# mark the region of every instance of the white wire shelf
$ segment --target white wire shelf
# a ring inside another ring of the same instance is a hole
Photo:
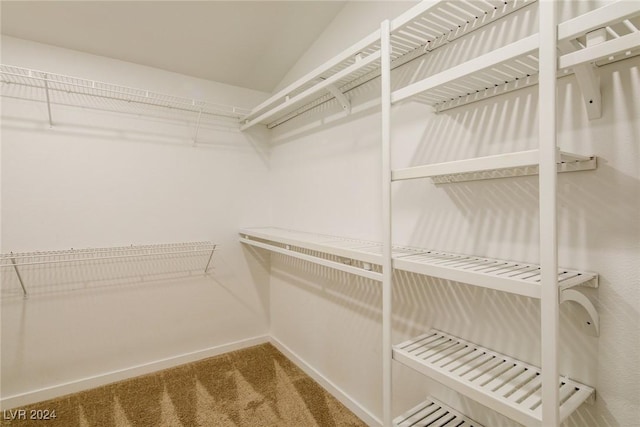
[[[494,95],[504,85],[521,80],[526,84],[528,78],[538,73],[538,35],[535,34],[455,66],[397,90],[391,94],[392,104],[414,97],[421,102],[434,106],[438,110],[442,104],[486,92]]]
[[[419,248],[393,246],[392,251],[393,267],[397,270],[411,272],[496,290],[540,299],[541,292],[539,265],[449,253]],[[294,231],[279,228],[266,227],[242,229],[239,232],[241,242],[253,246],[294,257],[350,273],[381,281],[381,274],[372,270],[372,265],[380,266],[382,259],[382,245],[378,242],[355,240],[332,236]],[[598,287],[598,277],[596,273],[565,269],[559,269],[558,274],[558,286],[561,291],[577,286]],[[314,255],[301,252],[304,250],[339,257],[340,261],[330,260]],[[356,266],[352,261],[365,263],[361,266]]]
[[[243,108],[214,103],[202,100],[190,99],[107,83],[8,65],[0,65],[0,80],[3,89],[2,96],[11,96],[47,102],[49,106],[49,120],[52,121],[50,104],[58,104],[84,106],[96,105],[96,101],[101,101],[100,106],[105,109],[130,113],[134,106],[138,112],[151,109],[155,111],[168,111],[190,115],[192,121],[199,123],[202,118],[207,116],[229,118],[236,120],[245,115],[249,110]],[[10,90],[18,87],[26,88],[26,90]]]
[[[378,50],[363,57],[361,52],[342,64],[346,66],[328,77],[317,77],[317,83],[303,91],[299,91],[293,95],[294,91],[289,92],[285,97],[285,102],[271,108],[255,117],[253,113],[244,118],[245,122],[241,127],[242,131],[258,123],[269,124],[278,117],[285,117],[296,110],[300,107],[311,102],[323,94],[333,91],[334,95],[341,98],[344,109],[348,108],[348,101],[341,96],[342,92],[336,92],[338,87],[342,87],[350,82],[379,68],[380,60],[380,51]]]
[[[380,32],[378,29],[314,70],[278,92],[255,108],[243,118],[242,130],[247,129],[259,123],[274,127],[308,110],[333,99],[338,98],[344,109],[349,110],[349,101],[344,94],[380,75],[379,57],[380,53]],[[528,5],[533,4],[536,0],[485,0],[481,1],[462,0],[458,1],[422,2],[390,22],[392,52],[391,57],[393,69],[430,52]]]
[[[426,400],[403,414],[394,419],[393,424],[396,427],[483,427],[482,425],[467,417],[432,397],[428,396]]]
[[[216,246],[213,242],[205,241],[193,242],[130,246],[99,248],[73,249],[56,251],[48,251],[0,254],[0,269],[13,269],[21,287],[24,297],[28,295],[27,287],[23,279],[24,267],[28,268],[53,267],[57,265],[76,266],[84,264],[97,264],[104,261],[132,259],[133,260],[142,260],[146,258],[163,259],[180,256],[204,255],[207,260],[203,270],[206,274],[209,268]]]
[[[437,330],[433,329],[427,333],[394,346],[393,351],[393,359],[427,376],[526,426],[539,426],[541,421],[541,371],[538,367],[522,362]],[[559,379],[560,413],[560,420],[563,421],[583,403],[594,398],[595,389],[563,377]]]
[[[431,178],[433,182],[438,184],[476,180],[490,179],[532,175],[538,175],[539,149],[462,160],[397,169],[392,171],[392,180],[396,181],[423,178]],[[597,169],[597,159],[592,156],[583,156],[558,150],[557,156],[558,172],[572,172]]]
[[[510,44],[394,91],[391,96],[393,104],[410,98],[432,106],[438,111],[442,111],[537,84],[538,80],[538,35],[534,34]],[[558,62],[559,76],[574,72],[575,68],[585,64],[609,62],[638,54],[640,50],[640,2],[618,1],[558,25],[558,43],[568,52],[560,56]],[[589,43],[589,33],[598,29],[606,34],[594,43]],[[584,92],[594,89],[582,83],[581,88]]]

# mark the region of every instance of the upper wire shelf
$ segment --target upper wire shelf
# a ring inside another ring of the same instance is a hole
[[[345,110],[350,109],[350,102],[344,94],[380,75],[380,31],[377,30],[309,73],[278,92],[255,108],[242,119],[241,129],[245,130],[257,124],[265,124],[270,128],[277,126],[304,112],[336,98]],[[463,0],[459,1],[424,1],[390,22],[391,68],[395,68],[426,54],[450,42],[535,2],[536,0]]]
[[[411,99],[430,105],[438,112],[538,84],[538,34],[534,34],[403,87],[393,92],[391,98],[393,103]],[[618,0],[558,25],[558,46],[561,53],[558,58],[558,69],[561,76],[575,72],[588,105],[595,102],[593,93],[599,92],[595,77],[582,77],[593,73],[592,64],[600,65],[629,57],[640,53],[640,3]],[[589,117],[594,118],[599,116],[599,112]],[[595,107],[587,105],[587,109]]]
[[[35,98],[45,102],[49,105],[49,119],[51,123],[51,113],[50,104],[54,103],[76,105],[88,105],[86,99],[100,99],[108,103],[107,108],[117,111],[131,112],[130,104],[134,104],[139,107],[146,107],[190,114],[193,119],[199,122],[203,115],[228,118],[237,120],[248,113],[248,109],[200,100],[178,97],[130,87],[30,69],[9,65],[0,65],[0,82],[3,88],[3,96],[11,86],[17,86],[35,89],[35,93],[31,90],[24,93],[19,93],[17,97],[25,96],[29,99]]]
[[[34,273],[33,269],[59,266],[74,267],[82,265],[94,265],[109,261],[117,262],[127,259],[135,261],[141,261],[147,259],[158,260],[166,260],[170,258],[198,256],[206,265],[202,267],[204,274],[208,271],[216,248],[215,244],[209,241],[129,246],[119,247],[94,248],[14,253],[8,253],[0,254],[0,269],[13,269],[25,298],[28,294],[25,277],[25,272]]]
[[[521,40],[399,89],[392,93],[392,103],[411,98],[433,106],[437,112],[538,84],[538,35],[534,34]],[[305,112],[334,99],[338,100],[344,110],[351,108],[347,93],[380,75],[380,32],[376,31],[306,75],[275,94],[242,118],[241,130],[245,130],[257,124],[265,124],[269,128],[275,127]],[[452,1],[443,0],[435,2],[424,1],[390,22],[391,68],[396,68],[527,6],[534,4],[537,0],[470,0]],[[558,43],[561,50],[558,60],[560,75],[574,73],[584,82],[585,67],[591,64],[601,65],[637,54],[640,50],[640,3],[619,0],[558,25]],[[580,84],[587,104],[593,104],[594,83]],[[595,45],[589,33],[598,30],[604,34]],[[591,119],[599,114],[589,111]],[[587,105],[589,110],[595,105]]]

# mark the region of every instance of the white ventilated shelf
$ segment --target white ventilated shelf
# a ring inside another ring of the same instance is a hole
[[[476,158],[392,170],[392,180],[395,181],[422,178],[431,178],[436,184],[485,179],[502,178],[518,176],[537,175],[539,162],[539,149]],[[597,159],[592,156],[584,156],[561,151],[557,152],[558,172],[565,172],[591,170],[597,168]]]
[[[396,90],[391,95],[392,104],[411,98],[433,106],[438,112],[536,84],[538,80],[538,33],[527,37]],[[568,46],[571,51],[559,57],[558,68],[563,71],[562,75],[573,71],[572,68],[587,63],[596,63],[603,60],[613,61],[635,54],[640,50],[640,2],[632,2],[620,0],[558,25],[558,44]],[[601,28],[608,35],[596,44],[589,44],[586,40],[588,33]]]
[[[427,333],[394,346],[393,351],[393,359],[427,376],[526,426],[539,426],[541,421],[541,372],[538,368],[434,329]],[[584,402],[593,397],[595,393],[593,388],[566,378],[559,378],[560,420],[564,420]]]
[[[540,270],[539,265],[449,253],[419,248],[393,246],[392,251],[393,267],[397,270],[411,272],[464,283],[475,286],[536,298],[541,298]],[[301,232],[269,227],[243,229],[239,230],[240,242],[369,278],[381,281],[381,274],[371,270],[370,265],[380,265],[382,258],[382,244],[375,242],[349,239],[333,236]],[[558,273],[558,284],[560,289],[567,289],[579,285],[597,287],[599,277],[596,273],[562,269]],[[330,260],[304,252],[304,250],[340,257],[341,261]],[[362,262],[364,266],[352,265],[351,260]]]
[[[198,121],[204,116],[211,116],[238,119],[246,114],[249,110],[243,108],[198,100],[157,93],[150,91],[80,78],[24,68],[10,65],[0,65],[0,82],[2,86],[4,96],[22,97],[57,104],[88,106],[96,105],[96,101],[100,101],[100,107],[116,111],[131,112],[133,107],[137,107],[139,112],[144,108],[150,108],[191,114],[194,122]],[[23,87],[26,90],[11,90]]]
[[[482,425],[467,417],[437,400],[431,397],[427,397],[427,399],[423,402],[393,420],[394,427],[483,427]]]
[[[274,127],[316,106],[340,96],[380,75],[380,31],[377,30],[309,73],[278,92],[255,108],[243,118],[241,129],[247,129],[257,124],[265,124],[269,127]],[[392,54],[391,53],[392,69],[426,54],[466,34],[470,33],[523,7],[535,3],[535,0],[487,0],[479,1],[462,0],[458,1],[422,2],[390,22]],[[349,108],[349,100],[345,97],[340,100],[345,110]]]
[[[413,96],[441,111],[461,105],[537,84],[538,80],[538,34],[528,37],[478,57],[400,89],[392,93],[392,102],[398,102]],[[273,127],[337,97],[345,110],[351,109],[346,93],[380,75],[380,32],[377,30],[275,94],[242,117],[241,129],[245,130],[257,124]],[[457,1],[424,1],[390,22],[391,69],[398,67],[535,2],[531,0],[483,1],[461,0]],[[580,64],[620,59],[637,53],[640,45],[640,8],[637,2],[620,0],[558,25],[558,41],[570,45],[570,51],[559,57],[559,69],[567,73]],[[607,39],[596,46],[587,45],[586,34],[598,28],[606,28]]]

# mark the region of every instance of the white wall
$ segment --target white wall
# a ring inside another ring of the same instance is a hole
[[[203,121],[197,146],[193,147],[194,114],[183,115],[56,93],[51,93],[57,102],[52,105],[53,129],[48,126],[46,103],[20,99],[35,94],[23,88],[6,86],[2,103],[2,252],[48,250],[210,240],[219,245],[209,275],[202,275],[207,257],[159,261],[92,266],[22,271],[30,297],[23,300],[13,271],[5,271],[2,278],[2,399],[28,394],[8,402],[12,405],[47,396],[30,392],[191,353],[261,336],[268,332],[269,301],[267,268],[245,254],[236,237],[240,224],[269,222],[269,164],[264,132],[240,133],[234,120],[218,119]],[[8,37],[2,37],[2,63],[124,85],[247,108],[263,100],[267,94]],[[113,111],[113,107],[132,110],[124,114]],[[80,102],[84,107],[61,105]],[[77,387],[96,384],[100,379]]]
[[[640,99],[636,95],[640,87],[640,58],[636,58],[602,67],[603,118],[588,122],[574,77],[559,80],[559,143],[563,148],[600,157],[597,171],[564,174],[559,177],[559,259],[562,266],[599,272],[601,288],[589,293],[596,301],[601,318],[601,337],[590,337],[582,328],[583,309],[570,304],[561,306],[561,373],[597,388],[597,404],[584,406],[566,422],[573,426],[635,426],[640,405],[639,337],[640,287],[638,256],[640,249],[640,164]],[[380,207],[380,148],[379,81],[375,81],[350,93],[355,112],[345,117],[336,102],[273,129],[271,163],[274,226],[378,241],[381,229]],[[381,325],[379,284],[272,254],[271,273],[271,334],[375,416],[381,417]],[[423,179],[393,185],[394,242],[450,251],[532,262],[538,262],[538,204],[536,176],[436,186]],[[394,343],[435,327],[537,365],[540,361],[538,301],[415,275],[399,274],[394,279]],[[529,149],[537,147],[537,88],[532,88],[439,114],[414,101],[392,108],[393,166],[400,167]],[[509,426],[512,422],[396,363],[394,367],[394,415],[398,415],[430,394],[453,405],[485,425]],[[525,10],[507,22],[473,35],[485,51],[535,31],[535,13]],[[339,42],[340,28],[332,28],[303,59],[306,68],[317,65],[313,58],[326,59],[327,45],[333,43],[334,54],[352,41]],[[353,2],[335,20],[343,19],[363,27],[374,26],[380,17]],[[451,65],[483,52],[467,40],[460,40],[454,52],[435,51],[440,60]],[[395,86],[437,70],[428,62],[394,71]],[[572,16],[587,3],[568,2],[561,16]]]
[[[275,92],[281,89],[333,57],[342,50],[350,46],[378,29],[382,20],[394,17],[400,14],[416,4],[418,0],[380,1],[359,0],[346,2],[342,9],[313,44],[300,58],[276,87]]]

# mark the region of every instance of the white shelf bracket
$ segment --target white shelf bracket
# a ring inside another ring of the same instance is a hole
[[[50,96],[49,92],[48,79],[46,73],[44,76],[44,82],[45,90],[47,105],[48,116],[50,128],[52,128],[53,127],[51,110]]]
[[[349,112],[351,111],[351,106],[350,102],[347,98],[334,84],[327,86],[327,90],[332,94],[341,105],[344,111]]]
[[[560,304],[568,301],[576,303],[582,306],[585,310],[586,316],[583,320],[583,325],[590,335],[599,336],[600,325],[599,322],[599,315],[597,310],[591,300],[583,293],[579,290],[574,288],[561,290],[559,300]]]
[[[595,69],[595,65],[591,63],[583,63],[574,66],[573,70],[584,101],[589,120],[599,119],[602,116],[601,105],[600,79]],[[590,47],[605,42],[607,39],[606,27],[593,31],[586,34],[586,47]],[[559,47],[564,53],[568,53],[574,50],[570,42],[567,41],[559,43]]]
[[[11,260],[15,272],[21,286],[22,287],[23,295],[26,299],[27,295],[28,297],[27,292],[25,286],[20,273],[17,266],[15,258],[12,257]]]
[[[202,109],[200,109],[198,113],[195,130],[194,134],[193,145],[196,147],[199,130],[201,119],[202,113]]]
[[[207,273],[215,251],[216,247],[216,245],[213,245],[213,247],[211,251],[211,253],[209,257],[205,268],[204,273]]]

